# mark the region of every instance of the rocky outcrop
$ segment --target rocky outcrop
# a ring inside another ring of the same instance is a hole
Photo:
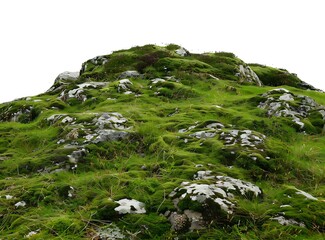
[[[305,125],[303,121],[309,116],[312,111],[318,111],[322,116],[324,122],[325,120],[325,116],[322,114],[325,108],[325,107],[318,104],[311,98],[307,96],[300,95],[296,95],[286,89],[282,88],[277,88],[279,89],[274,89],[267,92],[261,96],[266,99],[259,103],[258,107],[267,110],[267,115],[270,117],[274,116],[275,117],[286,117],[291,118],[294,123],[299,126],[300,129],[303,129]]]
[[[178,213],[167,213],[168,216],[175,231],[184,231],[188,230],[201,229],[206,227],[209,221],[215,220],[220,221],[227,219],[236,211],[236,197],[244,197],[250,199],[262,197],[262,190],[257,186],[249,182],[244,181],[227,176],[216,175],[212,175],[212,171],[198,171],[194,176],[194,180],[186,182],[182,182],[180,187],[175,188],[168,196],[172,198],[176,208],[178,209]]]
[[[56,79],[55,78],[55,83],[57,83],[61,81],[65,81],[68,82],[68,81],[72,82],[77,80],[79,76],[79,72],[71,72],[65,71],[67,72],[64,72],[58,75]]]
[[[239,65],[239,72],[235,75],[239,77],[239,81],[243,83],[247,82],[248,83],[253,83],[258,86],[262,86],[262,83],[256,73],[248,66],[243,65]]]
[[[180,56],[184,57],[185,56],[189,56],[190,54],[190,52],[184,48],[182,47],[181,47],[175,51],[177,55],[178,54]]]

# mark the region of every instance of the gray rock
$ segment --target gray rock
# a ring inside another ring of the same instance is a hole
[[[293,96],[289,93],[287,93],[283,94],[283,95],[279,97],[279,100],[284,101],[294,101],[294,100]]]
[[[296,225],[301,227],[305,227],[305,224],[302,222],[297,222],[296,220],[292,219],[287,219],[282,216],[277,216],[279,217],[270,218],[271,220],[275,220],[279,222],[279,224],[283,225],[288,226]]]
[[[189,51],[182,47],[181,47],[175,51],[176,53],[177,54],[183,57],[186,56],[190,55]]]
[[[79,72],[71,72],[65,71],[67,72],[64,72],[58,75],[56,79],[55,78],[55,83],[57,83],[63,80],[64,81],[75,81],[77,80],[79,76]]]
[[[105,130],[100,130],[96,133],[98,133],[98,135],[93,142],[93,143],[97,143],[107,141],[116,141],[124,139],[128,137],[129,135],[129,133],[128,132],[112,130],[110,129],[103,129]]]
[[[190,221],[186,214],[179,214],[175,212],[173,212],[168,218],[172,226],[172,229],[177,232],[183,232],[188,230],[191,225]]]
[[[77,163],[86,155],[87,152],[84,148],[79,150],[74,151],[69,155],[68,156],[70,163],[76,164]]]
[[[190,137],[194,137],[198,139],[212,138],[217,134],[213,132],[200,131],[189,135]]]
[[[130,71],[126,71],[120,74],[119,78],[118,76],[119,79],[132,78],[137,78],[141,76],[140,73],[134,70],[128,70]]]
[[[302,129],[304,128],[304,123],[301,121],[305,118],[309,116],[309,111],[316,110],[323,107],[319,105],[311,98],[306,96],[300,95],[296,95],[283,88],[275,89],[266,92],[261,96],[266,98],[265,102],[260,102],[258,106],[259,108],[266,109],[268,116],[283,117],[288,117]],[[279,93],[282,93],[282,95],[278,96]]]
[[[239,65],[239,73],[238,71],[237,75],[240,79],[240,82],[245,82],[254,83],[258,86],[262,86],[262,82],[260,81],[258,76],[257,75],[249,66]]]
[[[130,87],[134,84],[128,79],[121,79],[123,80],[119,80],[118,88],[118,92],[131,92],[131,93],[133,92],[129,90],[131,90]]]
[[[93,121],[98,128],[101,129],[108,128],[113,129],[117,129],[124,130],[122,129],[127,129],[129,128],[124,125],[127,121],[127,119],[123,117],[120,113],[114,112],[110,113],[103,113],[100,117],[93,119]]]

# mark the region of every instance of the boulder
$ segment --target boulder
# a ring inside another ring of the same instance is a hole
[[[182,47],[178,48],[180,49],[175,50],[176,54],[178,54],[178,55],[183,57],[186,56],[190,55],[190,52],[184,48]]]
[[[126,71],[120,74],[118,78],[120,79],[131,78],[137,78],[141,76],[139,72],[134,70],[128,70],[130,71]]]
[[[56,79],[55,78],[55,83],[57,83],[61,81],[68,81],[70,82],[75,81],[77,80],[79,76],[79,72],[71,72],[65,71],[67,72],[64,72],[58,75]]]
[[[239,65],[239,72],[235,75],[238,76],[240,78],[240,82],[244,82],[253,83],[258,86],[262,86],[262,83],[257,75],[249,66]]]

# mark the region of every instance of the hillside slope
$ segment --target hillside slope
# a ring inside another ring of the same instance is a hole
[[[165,47],[150,45],[117,51],[109,55],[99,56],[84,62],[79,73],[66,72],[59,75],[50,89],[43,94],[0,104],[0,239],[248,239],[323,239],[325,228],[325,173],[325,102],[324,93],[315,90],[287,71],[254,64],[246,64],[233,54],[223,52],[192,54],[182,47],[172,44]]]

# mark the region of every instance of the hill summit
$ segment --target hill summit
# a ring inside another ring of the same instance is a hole
[[[257,64],[247,64],[232,53],[220,52],[195,54],[178,45],[171,44],[164,47],[153,45],[139,46],[96,57],[83,63],[80,72],[66,72],[59,74],[48,91],[37,96],[23,98],[0,105],[0,239],[226,239],[322,239],[325,229],[324,175],[325,167],[325,102],[324,93],[299,79],[296,75],[285,70]]]

